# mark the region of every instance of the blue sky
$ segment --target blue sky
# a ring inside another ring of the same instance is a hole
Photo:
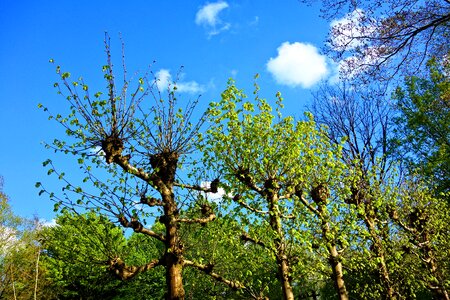
[[[82,75],[89,86],[97,90],[103,88],[101,66],[105,64],[103,39],[105,30],[110,34],[113,54],[116,65],[120,64],[120,33],[125,43],[126,60],[128,73],[145,72],[151,63],[151,69],[163,82],[176,76],[180,66],[184,66],[179,83],[181,97],[194,98],[201,94],[200,108],[206,108],[209,102],[218,100],[229,77],[235,78],[238,86],[251,95],[254,75],[260,73],[261,96],[271,99],[279,90],[285,99],[286,111],[300,117],[311,97],[309,92],[322,80],[326,80],[333,76],[334,68],[328,59],[319,53],[326,39],[331,24],[319,17],[319,7],[305,5],[296,0],[274,1],[129,1],[16,1],[0,0],[0,128],[1,132],[0,163],[0,174],[5,180],[4,191],[10,198],[14,212],[25,217],[37,216],[49,220],[54,217],[53,204],[44,196],[39,197],[34,182],[41,181],[55,191],[60,190],[60,185],[47,176],[42,164],[45,159],[56,157],[42,146],[42,141],[50,142],[56,137],[63,138],[63,132],[56,122],[47,121],[47,115],[37,108],[37,103],[42,103],[55,113],[64,110],[67,103],[56,94],[53,84],[57,79],[54,66],[49,63],[50,58],[77,77]],[[60,167],[67,173],[79,167],[66,158],[59,158]]]

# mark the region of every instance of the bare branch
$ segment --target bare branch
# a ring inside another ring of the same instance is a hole
[[[134,232],[146,234],[147,235],[157,239],[163,242],[166,241],[165,235],[159,234],[151,230],[146,228],[137,220],[133,218],[132,217],[131,221],[127,220],[124,216],[119,216],[119,221],[122,226],[126,228],[131,228],[135,231]]]
[[[162,265],[162,259],[156,259],[144,265],[140,266],[127,266],[123,260],[119,258],[115,258],[107,262],[109,265],[109,270],[115,274],[119,278],[122,280],[126,280],[130,279],[134,277],[140,273],[151,269],[159,265]]]
[[[189,266],[197,269],[207,274],[216,280],[223,283],[231,288],[231,289],[235,290],[244,289],[246,288],[242,283],[238,281],[234,281],[226,279],[222,276],[214,272],[213,271],[214,265],[210,264],[205,264],[207,265],[197,263],[189,260],[184,260],[184,264],[185,266]]]
[[[205,224],[210,222],[216,219],[216,215],[213,213],[212,213],[207,217],[203,218],[199,218],[189,219],[187,218],[177,219],[177,222],[179,222],[191,224],[196,223],[201,224]]]
[[[239,195],[235,195],[232,200],[241,206],[255,213],[262,214],[267,214],[270,212],[268,211],[259,210],[257,209],[252,207],[241,200],[242,196],[238,194]]]
[[[303,195],[302,194],[299,198],[302,203],[312,212],[316,215],[319,216],[321,216],[321,213],[309,203]]]

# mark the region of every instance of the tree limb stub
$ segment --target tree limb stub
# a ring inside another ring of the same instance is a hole
[[[175,186],[191,190],[193,190],[208,193],[218,193],[218,189],[220,182],[218,178],[216,178],[211,182],[209,187],[206,187],[198,185],[188,185],[176,182],[174,182],[174,186]]]
[[[163,206],[163,202],[159,199],[152,197],[146,197],[145,195],[141,195],[140,202],[140,203],[145,204],[151,207],[156,206]]]

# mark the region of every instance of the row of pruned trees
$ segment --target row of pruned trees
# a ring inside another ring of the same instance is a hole
[[[106,43],[107,63],[103,68],[107,93],[95,92],[81,79],[73,81],[69,73],[57,68],[60,81],[54,85],[70,104],[69,115],[49,114],[66,129],[67,136],[47,146],[57,151],[74,155],[84,175],[83,185],[77,186],[48,160],[44,164],[65,183],[63,197],[48,192],[56,202],[56,209],[92,210],[154,242],[158,250],[137,260],[127,257],[127,251],[104,252],[103,263],[111,273],[123,280],[136,280],[137,285],[148,286],[149,282],[135,279],[151,273],[164,274],[167,299],[185,299],[200,291],[217,298],[281,298],[286,299],[327,297],[376,299],[433,298],[449,299],[448,230],[444,224],[448,219],[448,175],[449,119],[448,40],[449,1],[366,2],[346,1],[333,2],[323,1],[328,17],[336,18],[345,6],[346,20],[336,21],[330,36],[329,53],[334,53],[347,77],[335,85],[325,85],[316,92],[310,114],[300,121],[284,115],[281,94],[272,102],[259,98],[259,87],[255,85],[254,99],[249,99],[231,80],[218,102],[212,104],[203,115],[195,110],[196,101],[181,107],[176,95],[176,82],[167,88],[167,95],[161,93],[151,75],[140,78],[133,89],[124,69],[121,86],[112,65],[108,37]],[[389,84],[399,75],[409,75],[391,97]],[[137,238],[136,249],[148,247],[147,239]],[[201,275],[205,278],[201,284],[192,279]],[[201,132],[206,122],[208,130]]]
[[[98,93],[91,98],[89,87],[82,81],[69,82],[70,74],[57,69],[62,81],[55,85],[71,104],[72,112],[67,118],[58,115],[53,117],[64,126],[69,137],[65,140],[55,140],[51,148],[74,155],[85,174],[84,182],[90,182],[95,189],[74,185],[48,161],[49,171],[65,182],[64,197],[53,196],[57,208],[90,209],[97,211],[124,227],[157,241],[161,250],[140,261],[126,259],[123,251],[106,253],[103,261],[111,272],[123,280],[131,280],[143,273],[164,269],[167,299],[183,299],[195,290],[190,284],[186,294],[184,274],[203,274],[211,284],[206,291],[220,284],[245,298],[261,299],[269,296],[292,300],[297,295],[315,295],[325,289],[341,299],[357,297],[398,299],[414,297],[421,293],[448,299],[447,231],[441,220],[448,220],[447,203],[418,177],[404,176],[391,153],[392,121],[390,108],[378,100],[379,93],[363,94],[354,88],[327,87],[317,93],[313,109],[317,118],[308,113],[303,121],[282,115],[283,105],[281,95],[277,95],[274,108],[260,97],[257,84],[251,100],[230,81],[219,102],[212,103],[208,111],[192,123],[193,105],[182,110],[177,107],[176,84],[168,89],[168,100],[163,101],[153,82],[142,77],[130,99],[126,99],[128,83],[117,93],[112,64],[109,59],[104,71],[108,86],[107,99]],[[272,276],[252,276],[258,261],[262,257]],[[195,247],[196,238],[212,246],[201,250]],[[232,256],[223,254],[223,247],[237,247]],[[197,162],[193,161],[193,151],[200,151],[204,157]],[[200,127],[205,121],[209,129],[201,136]],[[155,100],[152,104],[145,102],[144,97],[152,95]],[[220,227],[226,219],[231,228]]]

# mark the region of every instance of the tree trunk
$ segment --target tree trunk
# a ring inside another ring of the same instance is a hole
[[[156,184],[161,195],[163,204],[164,214],[160,220],[163,222],[166,228],[166,239],[165,243],[166,249],[165,257],[166,277],[167,291],[166,300],[185,300],[185,294],[182,277],[183,265],[183,246],[180,240],[178,226],[178,222],[179,212],[174,193],[174,183],[179,154],[176,153],[164,152],[163,153],[152,156],[150,161],[158,176],[162,181]]]
[[[330,254],[329,259],[333,270],[333,274],[335,286],[338,292],[339,299],[342,300],[348,300],[348,293],[346,289],[345,282],[343,278],[343,274],[342,265],[339,259],[339,254],[337,250],[335,245],[331,245],[328,249]]]
[[[40,247],[38,247],[37,257],[36,262],[35,279],[34,296],[34,300],[37,300],[37,292],[38,286],[39,268],[40,251]]]
[[[183,300],[185,297],[185,293],[183,285],[182,276],[183,266],[181,262],[177,262],[179,258],[169,254],[169,258],[167,260],[166,273],[167,291],[166,300]]]
[[[292,288],[289,277],[289,266],[285,254],[283,254],[280,258],[277,254],[277,259],[279,274],[281,276],[281,280],[283,295],[283,299],[288,300],[294,300],[294,297]]]
[[[286,254],[286,243],[284,238],[284,234],[282,230],[281,219],[281,214],[278,207],[278,198],[276,194],[273,194],[268,197],[269,202],[270,218],[270,222],[271,228],[275,231],[277,236],[275,240],[276,254],[276,258],[278,267],[278,271],[282,288],[284,300],[294,300],[294,296],[292,287],[290,281],[290,274],[289,276],[290,269],[288,261]]]
[[[166,223],[166,251],[165,255],[166,273],[167,293],[166,300],[183,300],[185,297],[185,292],[183,286],[182,274],[183,268],[183,252],[182,245],[179,239],[179,234],[177,224],[177,218],[178,216],[176,203],[172,197],[174,193],[171,193],[170,200],[166,202],[165,207],[166,215],[165,213]]]
[[[327,249],[329,253],[329,262],[333,272],[333,278],[334,284],[340,300],[348,300],[348,294],[343,276],[343,271],[342,264],[340,261],[340,255],[337,250],[335,242],[336,236],[331,232],[329,223],[329,219],[327,210],[326,206],[328,194],[326,190],[320,186],[312,191],[312,197],[314,201],[318,204],[318,216],[321,221],[321,225],[322,235],[327,245]]]
[[[375,225],[375,221],[371,218],[365,216],[364,220],[369,230],[370,235],[372,239],[373,245],[373,251],[378,259],[379,273],[387,295],[387,299],[393,300],[397,300],[396,292],[392,286],[390,278],[388,269],[386,265],[385,255],[383,246],[381,240],[376,231]]]
[[[430,285],[429,287],[434,295],[435,299],[444,300],[450,300],[449,295],[445,287],[444,280],[442,280],[442,276],[438,269],[438,266],[435,257],[433,249],[430,244],[431,244],[430,238],[427,230],[423,230],[421,238],[423,245],[422,250],[424,257],[423,261],[426,268],[428,268],[431,274],[436,280],[436,285]]]

